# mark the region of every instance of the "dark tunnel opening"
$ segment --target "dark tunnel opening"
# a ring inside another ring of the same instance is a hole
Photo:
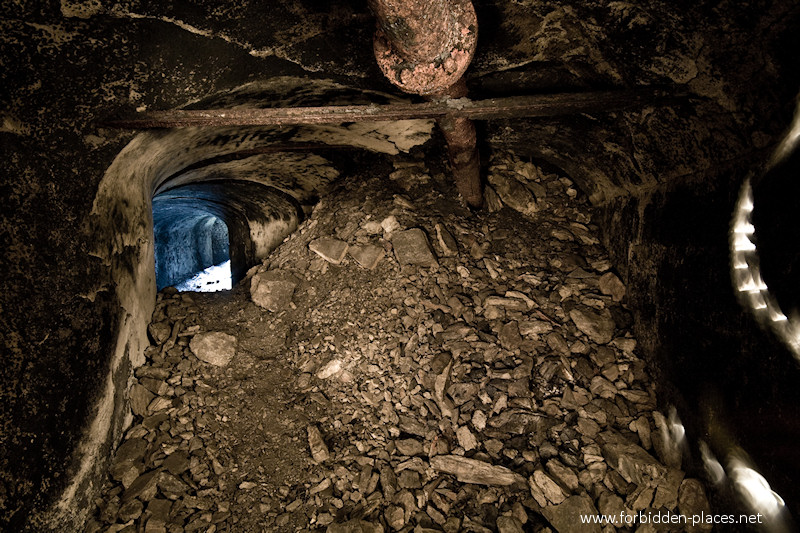
[[[210,206],[208,202],[192,198],[181,198],[169,193],[153,199],[156,282],[158,290],[174,285],[180,290],[214,291],[231,289],[229,238],[228,226],[217,210]]]
[[[800,314],[800,286],[797,282],[800,270],[800,228],[795,217],[786,215],[799,212],[800,204],[800,182],[797,178],[800,171],[800,150],[796,146],[789,155],[767,173],[754,185],[753,212],[752,216],[756,231],[755,240],[760,260],[760,268],[765,282],[776,299],[781,309],[788,314]]]

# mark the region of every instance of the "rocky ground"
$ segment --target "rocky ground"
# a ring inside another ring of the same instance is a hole
[[[702,484],[681,472],[680,453],[670,442],[670,422],[658,410],[654,387],[631,334],[624,288],[604,253],[588,205],[569,180],[542,170],[509,154],[495,154],[489,173],[488,211],[471,214],[454,201],[442,175],[432,174],[419,161],[398,161],[389,179],[353,178],[323,200],[298,230],[231,292],[206,295],[163,290],[153,317],[147,364],[137,369],[130,393],[134,422],[120,444],[89,532],[416,531],[582,532],[618,530],[614,527],[582,524],[579,514],[696,513],[709,509]],[[624,531],[670,531],[647,524],[618,528]]]

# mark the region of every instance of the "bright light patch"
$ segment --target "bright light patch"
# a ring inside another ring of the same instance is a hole
[[[772,165],[773,165],[787,157],[787,156],[796,146],[800,137],[800,102],[798,102],[791,127],[789,132],[783,139],[773,155]]]
[[[182,292],[214,292],[232,289],[232,284],[230,264],[230,260],[223,263],[209,267],[192,277],[177,285],[176,288]]]
[[[671,406],[669,412],[669,418],[668,420],[670,428],[670,433],[674,442],[679,446],[684,444],[686,431],[680,419],[674,406]]]
[[[736,251],[752,251],[756,250],[755,244],[751,242],[745,234],[741,233],[735,233],[734,247]]]
[[[755,470],[751,468],[741,459],[734,457],[729,463],[729,475],[737,490],[748,505],[754,510],[760,512],[770,518],[776,517],[785,507],[785,503],[781,496],[774,492],[765,478]]]
[[[725,479],[725,472],[723,467],[708,446],[704,441],[699,441],[699,448],[702,460],[707,474],[710,480],[716,485],[721,484]]]
[[[787,316],[785,315],[779,311],[775,311],[773,310],[770,314],[770,319],[775,322],[780,322],[788,320]]]
[[[753,194],[750,182],[746,180],[742,187],[734,214],[730,236],[730,251],[733,282],[740,296],[741,303],[752,311],[757,320],[771,329],[789,348],[796,359],[800,362],[800,324],[796,317],[789,318],[783,312],[776,301],[771,295],[757,265],[759,264],[756,246],[751,238],[755,235],[755,228],[750,219],[753,208]]]

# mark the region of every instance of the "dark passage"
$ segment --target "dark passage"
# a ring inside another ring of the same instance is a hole
[[[173,192],[155,197],[153,201],[153,208],[155,243],[155,257],[156,279],[158,289],[179,284],[211,266],[218,265],[229,260],[229,240],[228,227],[221,217],[217,207],[213,202],[196,198],[187,198]]]
[[[754,202],[753,221],[755,225],[758,251],[761,260],[760,265],[765,281],[785,313],[795,314],[800,310],[800,286],[797,282],[800,272],[800,227],[795,216],[800,206],[800,182],[797,178],[800,171],[800,149],[796,148],[784,160],[773,168],[754,185]]]

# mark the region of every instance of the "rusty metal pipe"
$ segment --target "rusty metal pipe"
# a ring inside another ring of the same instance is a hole
[[[442,132],[448,146],[448,153],[455,183],[459,192],[469,206],[479,209],[483,203],[483,195],[480,177],[480,159],[477,144],[476,128],[472,120],[466,118],[449,115],[437,120],[437,124]],[[444,94],[436,95],[438,97],[463,98],[467,96],[467,87],[463,78],[449,88]]]
[[[128,118],[100,122],[99,126],[138,129],[188,127],[293,125],[304,124],[339,124],[345,122],[372,122],[423,119],[463,118],[473,120],[510,119],[528,117],[547,117],[583,113],[596,114],[652,106],[668,105],[685,101],[687,94],[679,90],[662,88],[641,87],[635,90],[531,95],[475,100],[459,99],[456,105],[446,98],[417,103],[396,103],[380,105],[352,105],[309,107],[216,109],[192,110],[180,109],[142,112]]]
[[[380,28],[398,54],[408,61],[425,62],[434,62],[449,46],[454,37],[453,32],[454,22],[452,16],[448,16],[448,3],[444,0],[369,0],[368,4],[376,17]]]
[[[422,95],[427,95],[443,91],[460,79],[471,61],[477,42],[477,19],[470,0],[368,0],[370,8],[377,18],[378,26],[373,40],[375,56],[379,66],[388,80],[406,92]]]
[[[477,18],[470,0],[367,0],[378,21],[378,29],[375,34],[374,49],[378,65],[389,80],[406,92],[424,95],[432,99],[462,98],[467,96],[467,89],[462,77],[472,59],[477,43]],[[455,182],[460,194],[471,207],[480,207],[483,202],[479,171],[480,165],[475,126],[470,119],[447,115],[436,120],[448,144],[448,151]]]

